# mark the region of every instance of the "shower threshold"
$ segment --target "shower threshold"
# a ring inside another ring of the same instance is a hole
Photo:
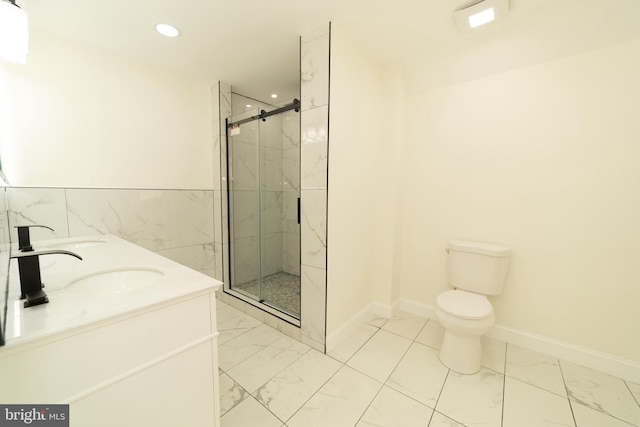
[[[301,325],[300,319],[289,314],[279,309],[258,301],[250,296],[243,293],[243,292],[226,288],[228,289],[224,289],[224,293],[243,301],[263,311],[279,318],[286,322],[299,328]]]

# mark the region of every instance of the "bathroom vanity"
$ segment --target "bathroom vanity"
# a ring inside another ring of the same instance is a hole
[[[82,261],[69,256],[49,255],[40,257],[42,279],[50,303],[25,308],[21,300],[17,262],[11,261],[7,312],[6,345],[0,349],[0,401],[4,404],[70,404],[70,426],[219,426],[217,338],[215,292],[222,283],[114,236],[94,236],[34,243],[34,249],[60,249],[74,252],[83,257]]]

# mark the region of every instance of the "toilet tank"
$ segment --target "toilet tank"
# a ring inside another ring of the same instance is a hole
[[[503,287],[511,253],[511,249],[504,246],[489,243],[455,240],[450,240],[447,247],[447,269],[449,284],[455,288],[486,295],[497,295],[502,293]]]

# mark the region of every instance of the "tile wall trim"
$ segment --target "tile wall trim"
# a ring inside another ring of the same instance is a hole
[[[493,339],[515,345],[589,368],[626,380],[640,384],[640,362],[633,361],[566,342],[521,330],[496,324],[486,336]],[[390,305],[375,302],[364,308],[335,331],[327,336],[327,353],[334,349],[361,325],[377,317],[389,318],[393,312],[402,311],[427,318],[436,321],[435,310],[433,306],[406,299],[400,298]]]
[[[214,190],[210,188],[173,188],[139,187],[84,187],[72,186],[68,187],[58,186],[9,186],[11,187],[4,187],[9,190],[14,189],[25,189],[27,190],[32,189],[36,190],[40,189],[47,190],[103,190],[126,191],[196,191],[213,192]]]

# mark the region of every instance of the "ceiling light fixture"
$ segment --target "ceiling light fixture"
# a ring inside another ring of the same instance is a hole
[[[495,13],[493,8],[490,8],[475,14],[468,17],[468,21],[471,28],[474,28],[488,23],[495,20]]]
[[[501,19],[507,16],[509,12],[509,0],[480,0],[480,1],[470,4],[454,12],[454,16],[457,24],[461,30],[466,31],[476,28]]]
[[[271,98],[275,99],[279,96],[275,93],[272,93],[271,96]]]
[[[28,18],[26,13],[16,4],[14,0],[0,0],[0,57],[12,62],[22,64],[26,64],[28,51]]]
[[[161,23],[159,23],[155,25],[155,27],[156,31],[162,35],[167,37],[174,38],[178,37],[181,34],[179,30],[175,27],[169,24]]]

